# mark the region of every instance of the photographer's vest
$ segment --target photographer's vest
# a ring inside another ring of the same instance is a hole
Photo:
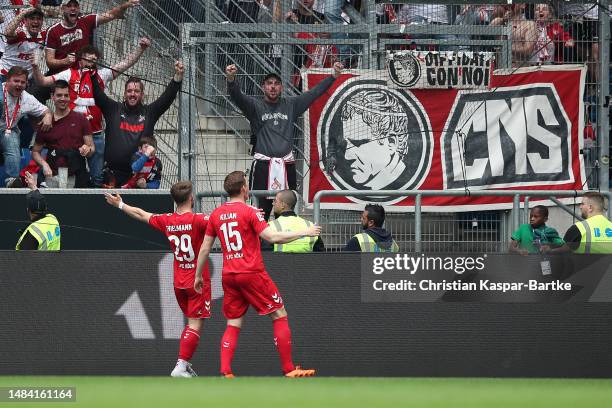
[[[378,245],[374,239],[370,235],[365,232],[353,236],[357,239],[360,246],[361,252],[399,252],[399,247],[395,240],[392,240],[391,244],[388,248],[384,248]]]
[[[311,222],[297,216],[282,216],[270,223],[270,225],[277,231],[299,231],[312,226]],[[317,238],[315,237],[303,237],[289,243],[281,244],[274,244],[274,252],[280,252],[301,253],[312,252]]]
[[[581,234],[581,239],[579,247],[573,252],[580,254],[597,254],[612,253],[612,223],[604,215],[596,215],[584,221],[578,222],[575,224]]]
[[[24,232],[19,239],[19,240],[16,246],[17,251],[21,242],[28,232],[37,240],[38,244],[37,250],[46,251],[56,251],[60,250],[61,235],[59,222],[55,216],[51,214],[47,214],[46,216],[30,224],[28,228]]]

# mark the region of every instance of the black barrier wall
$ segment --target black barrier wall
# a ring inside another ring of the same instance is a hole
[[[56,191],[50,192],[43,189],[42,192],[46,199],[49,211],[57,217],[61,225],[62,239],[61,243],[62,249],[73,250],[162,250],[167,247],[167,239],[146,225],[130,218],[105,202],[103,191],[97,190],[79,194],[75,192],[60,194]],[[25,191],[3,192],[0,196],[2,206],[2,215],[0,219],[0,250],[10,250],[14,249],[20,235],[20,230],[25,230],[29,224],[26,211]],[[174,211],[172,200],[168,193],[156,194],[125,194],[121,196],[125,202],[153,213],[165,213]]]
[[[612,303],[581,302],[569,303],[497,303],[438,301],[426,303],[362,302],[361,258],[359,254],[265,254],[266,264],[286,303],[293,335],[294,360],[327,376],[435,376],[612,377]],[[172,254],[149,252],[62,252],[57,254],[0,252],[0,287],[2,302],[0,325],[0,375],[168,375],[175,363],[183,321],[172,291]],[[268,318],[256,316],[251,310],[242,330],[234,362],[237,375],[280,375],[279,363],[272,337],[272,325]],[[217,375],[219,343],[225,324],[221,314],[219,255],[213,255],[213,316],[205,325],[199,348],[192,362],[200,375]],[[518,269],[527,257],[512,257],[512,264]]]

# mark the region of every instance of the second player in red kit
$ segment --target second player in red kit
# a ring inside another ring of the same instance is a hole
[[[287,243],[305,236],[319,236],[321,227],[313,226],[301,231],[277,231],[269,226],[260,210],[245,203],[248,196],[248,185],[244,173],[239,170],[228,175],[224,181],[224,188],[231,199],[211,213],[204,240],[198,256],[198,267],[195,279],[195,290],[200,291],[205,289],[205,264],[215,238],[219,237],[223,254],[222,286],[224,291],[223,312],[228,321],[221,343],[221,374],[227,377],[233,377],[231,364],[242,324],[243,317],[250,305],[261,315],[269,315],[273,321],[274,341],[280,357],[283,373],[289,377],[303,377],[315,375],[315,370],[305,370],[294,365],[291,356],[291,334],[282,297],[275,284],[265,270],[260,248],[260,237],[272,243]]]
[[[145,222],[165,234],[174,253],[174,290],[177,301],[188,322],[181,336],[178,360],[171,374],[174,377],[192,377],[196,375],[191,365],[190,361],[198,345],[204,318],[210,318],[211,298],[210,278],[207,262],[203,268],[203,276],[202,291],[196,292],[194,288],[194,280],[197,263],[197,250],[202,244],[208,221],[208,215],[192,212],[194,201],[192,193],[192,185],[190,181],[182,181],[173,185],[170,191],[176,206],[176,212],[165,214],[153,214],[136,207],[125,205],[118,194],[105,194],[107,202],[123,211],[133,218]]]

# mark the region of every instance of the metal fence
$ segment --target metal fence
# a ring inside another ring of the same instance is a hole
[[[239,64],[243,92],[261,96],[259,85],[264,74],[271,71],[279,72],[284,79],[286,95],[295,95],[301,92],[298,73],[310,55],[312,66],[327,66],[336,58],[351,68],[383,68],[385,51],[396,49],[455,50],[488,50],[496,53],[498,66],[514,68],[534,64],[585,63],[589,71],[585,90],[586,124],[597,136],[584,151],[590,188],[608,189],[608,144],[609,46],[610,34],[607,2],[591,3],[555,1],[542,4],[529,0],[512,4],[499,0],[485,5],[470,1],[456,2],[439,0],[436,4],[404,0],[379,3],[373,0],[343,2],[319,0],[312,7],[318,12],[309,17],[300,16],[297,24],[289,12],[300,13],[311,2],[211,0],[143,0],[140,7],[130,10],[126,19],[102,26],[97,31],[97,41],[104,52],[104,64],[111,65],[123,57],[142,35],[149,36],[154,44],[142,60],[128,72],[145,78],[148,101],[161,93],[172,75],[172,64],[176,58],[182,58],[188,68],[180,99],[158,123],[156,130],[164,170],[162,187],[167,187],[178,179],[192,179],[198,192],[220,190],[223,177],[230,171],[250,168],[250,130],[246,121],[228,99],[224,75],[225,64]],[[423,242],[430,242],[431,249],[467,248],[471,245],[501,248],[508,230],[508,217],[503,211],[462,213],[426,214],[422,230]],[[327,231],[329,247],[338,248],[360,228],[358,212],[330,210],[321,212],[322,222],[335,227]],[[388,214],[387,225],[404,245],[414,242],[415,228],[412,214]],[[297,167],[301,169],[304,158],[304,123],[295,124]],[[101,12],[120,1],[81,1],[82,11]],[[114,98],[122,99],[124,78],[120,77],[109,89]],[[219,198],[202,199],[202,208],[207,211],[221,202]],[[540,38],[545,31],[549,42]]]
[[[262,2],[265,7],[249,2],[197,0],[206,6],[198,23],[181,24],[182,53],[185,59],[193,62],[190,90],[198,100],[183,117],[191,120],[183,129],[197,129],[202,137],[197,137],[188,163],[183,162],[184,170],[195,176],[199,191],[221,189],[222,178],[228,171],[249,169],[250,128],[240,113],[228,98],[224,75],[224,67],[232,62],[239,66],[239,78],[243,93],[261,97],[259,85],[264,74],[271,71],[281,73],[287,96],[302,92],[297,76],[304,65],[304,56],[316,49],[320,58],[330,52],[351,68],[383,69],[385,52],[395,49],[460,50],[492,51],[496,53],[497,66],[512,68],[540,64],[584,63],[588,68],[585,102],[586,143],[584,151],[589,187],[608,190],[608,125],[609,17],[604,3],[595,4],[570,1],[547,2],[543,5],[533,1],[509,4],[502,0],[485,5],[470,1],[461,3],[444,0],[432,5],[408,0],[380,3],[373,1],[343,2],[341,21],[333,20],[335,2],[319,0],[313,8],[324,15],[314,13],[307,24],[295,24],[287,13],[310,4],[306,2]],[[505,249],[510,222],[507,211],[488,211],[464,213],[425,214],[421,232],[425,249],[437,250]],[[360,228],[359,213],[352,211],[323,210],[320,219],[326,225],[325,240],[330,248],[340,248]],[[404,248],[411,248],[415,235],[414,217],[410,214],[388,214],[387,224]],[[295,125],[297,168],[303,163],[304,130],[302,122]],[[201,201],[203,210],[212,209],[220,200],[208,198]],[[314,61],[315,66],[329,66],[330,59]],[[545,31],[549,41],[542,41],[541,34]],[[591,140],[590,129],[598,136]]]

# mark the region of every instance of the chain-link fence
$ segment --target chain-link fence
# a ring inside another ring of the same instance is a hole
[[[122,59],[144,34],[152,39],[152,47],[129,73],[144,78],[148,102],[161,93],[172,76],[174,60],[180,57],[187,63],[187,71],[180,98],[157,124],[156,133],[164,169],[162,187],[167,187],[180,178],[193,180],[197,191],[221,190],[224,176],[230,171],[251,169],[251,130],[243,115],[228,96],[224,70],[228,64],[237,64],[242,93],[262,98],[261,80],[269,71],[281,75],[287,96],[299,95],[305,90],[299,71],[308,68],[329,68],[336,60],[353,69],[383,69],[387,52],[400,50],[493,52],[496,66],[514,69],[525,66],[575,63],[586,64],[584,154],[588,188],[607,188],[609,33],[607,8],[598,3],[568,1],[508,3],[500,0],[489,4],[443,2],[428,4],[404,0],[386,3],[371,1],[305,0],[301,1],[143,0],[140,7],[130,10],[126,19],[101,26],[97,31],[97,43],[104,52],[103,64],[110,65]],[[501,249],[508,234],[502,211],[432,214],[425,217],[423,238],[429,250]],[[325,240],[329,248],[340,248],[360,227],[358,213],[353,211],[325,210],[322,217],[327,226]],[[403,248],[409,250],[415,237],[410,214],[388,214],[387,225]],[[295,153],[298,172],[298,191],[310,169],[304,163],[306,154],[304,121],[300,119],[294,126]],[[100,12],[120,3],[110,1],[82,1],[82,11]],[[126,76],[121,76],[108,88],[113,98],[122,99]],[[202,200],[202,209],[207,212],[220,203],[219,198]]]

